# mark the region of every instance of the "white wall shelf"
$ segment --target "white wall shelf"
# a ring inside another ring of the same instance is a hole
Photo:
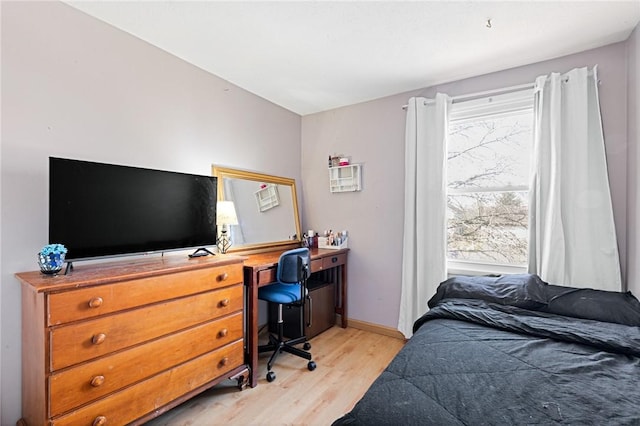
[[[350,164],[350,165],[331,167],[329,169],[329,182],[330,192],[334,193],[339,192],[352,192],[361,190],[361,164]]]
[[[255,195],[258,206],[259,211],[262,212],[266,211],[279,205],[280,201],[279,198],[279,194],[276,186],[272,184],[268,184],[259,190],[255,192]]]

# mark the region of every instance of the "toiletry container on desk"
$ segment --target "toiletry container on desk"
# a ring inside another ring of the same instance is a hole
[[[167,256],[161,258],[88,265],[80,263],[70,275],[45,276],[36,271],[16,274],[22,285],[22,425],[107,425],[139,423],[158,415],[227,378],[236,378],[241,388],[248,373],[244,360],[242,257],[222,257],[189,259],[185,256]]]
[[[325,249],[338,250],[348,248],[348,237],[342,237],[331,242],[331,245],[329,238],[325,237],[318,237],[318,248]]]

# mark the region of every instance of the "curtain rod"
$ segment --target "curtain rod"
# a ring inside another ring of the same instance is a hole
[[[497,89],[469,94],[455,96],[451,98],[453,103],[459,102],[463,100],[470,100],[488,95],[494,95],[503,94],[520,90],[524,90],[535,87],[535,82],[526,84]],[[594,76],[594,68],[587,71],[589,76]],[[431,99],[426,99],[425,104],[435,102]],[[403,111],[407,109],[408,105],[403,105],[402,107]],[[596,84],[600,85],[602,80],[598,79]],[[568,77],[562,81],[568,81]]]
[[[460,102],[463,100],[469,100],[489,95],[494,95],[503,94],[516,91],[530,89],[534,88],[535,83],[528,83],[526,84],[497,89],[479,92],[451,97],[453,103]],[[434,102],[434,100],[428,99],[425,102],[425,104]],[[406,110],[408,105],[403,105],[401,109]]]

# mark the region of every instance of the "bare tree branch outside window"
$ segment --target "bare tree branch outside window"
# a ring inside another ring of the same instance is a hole
[[[477,119],[451,123],[450,128],[447,163],[448,189],[448,259],[461,260],[489,263],[520,265],[526,264],[528,252],[528,194],[529,164],[532,136],[532,110],[526,110],[517,113],[489,116]]]

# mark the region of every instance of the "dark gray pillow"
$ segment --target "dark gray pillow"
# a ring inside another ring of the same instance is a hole
[[[435,295],[429,300],[428,305],[431,309],[441,300],[455,298],[483,300],[487,302],[513,306],[533,310],[537,310],[546,304],[546,294],[544,289],[547,285],[535,274],[509,274],[500,276],[456,276],[445,281],[440,284]]]
[[[547,306],[541,310],[554,314],[633,326],[640,326],[640,303],[630,291],[625,293],[583,288],[566,287],[548,284],[546,288],[547,298]]]

